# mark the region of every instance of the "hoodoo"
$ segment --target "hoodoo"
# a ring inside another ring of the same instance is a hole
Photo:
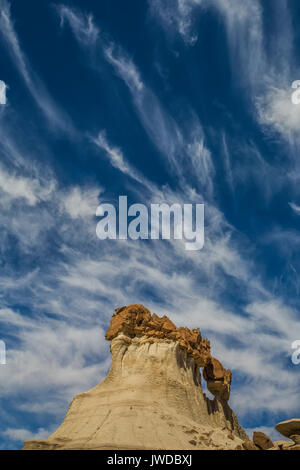
[[[231,372],[225,369],[219,361],[211,356],[209,341],[202,337],[199,329],[178,328],[165,316],[160,318],[141,305],[131,305],[116,310],[111,319],[110,326],[105,336],[111,343],[112,365],[109,373],[103,382],[87,392],[79,394],[73,399],[62,424],[54,433],[45,440],[33,440],[25,442],[24,449],[241,449],[244,440],[248,438],[228,404],[231,381]],[[201,382],[202,375],[207,382],[207,387],[214,396],[213,400],[208,399],[202,389]]]

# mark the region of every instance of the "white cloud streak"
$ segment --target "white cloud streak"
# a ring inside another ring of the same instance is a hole
[[[294,212],[298,215],[300,215],[300,206],[292,202],[290,202],[289,205]]]
[[[164,28],[167,32],[178,31],[178,32],[186,44],[190,46],[195,44],[198,38],[197,34],[197,30],[194,24],[195,7],[200,7],[204,4],[204,0],[165,0],[163,3],[158,0],[149,0],[148,4],[152,15],[156,16]]]
[[[97,207],[99,203],[99,194],[102,189],[98,188],[81,188],[77,186],[74,187],[65,194],[63,194],[61,199],[60,206],[66,214],[68,214],[72,219],[81,218],[91,217],[95,215]]]
[[[214,168],[209,150],[204,146],[204,134],[200,123],[197,117],[191,111],[191,116],[187,117],[186,128],[185,132],[164,108],[155,94],[141,81],[139,72],[133,62],[128,58],[126,53],[120,48],[111,44],[108,48],[104,47],[104,52],[108,61],[114,68],[116,72],[124,81],[130,90],[137,113],[146,132],[152,142],[161,153],[165,157],[173,172],[179,179],[182,185],[186,186],[186,176],[183,171],[186,164],[188,173],[194,173],[198,178],[201,188],[210,197],[212,193],[212,181],[214,174]]]
[[[264,97],[259,98],[257,101],[257,106],[259,117],[261,123],[274,129],[282,135],[290,139],[291,139],[294,134],[299,131],[300,125],[300,107],[292,103],[291,98],[292,93],[290,85],[284,89],[270,87],[268,94]]]
[[[50,125],[68,132],[73,132],[72,125],[70,119],[53,101],[41,80],[37,76],[32,69],[21,47],[19,39],[15,30],[11,16],[11,12],[10,3],[6,0],[0,0],[0,33],[4,41],[17,69],[22,77],[28,89],[35,101],[37,106],[42,110]]]
[[[191,45],[196,35],[191,35],[191,28],[197,17],[197,13],[201,14],[206,9],[213,9],[221,16],[225,24],[232,69],[241,92],[247,95],[252,109],[260,123],[271,130],[278,132],[285,138],[291,141],[291,133],[296,133],[299,128],[299,109],[291,104],[291,83],[299,77],[291,76],[293,51],[293,28],[287,1],[281,0],[273,3],[272,7],[274,20],[273,25],[275,29],[269,42],[269,50],[266,49],[267,38],[263,18],[264,11],[262,2],[258,0],[245,0],[241,2],[237,0],[179,0],[175,2],[168,2],[150,1],[149,5],[153,15],[158,19],[163,27],[178,34],[188,45],[190,39]]]
[[[101,47],[104,57],[113,68],[115,72],[124,82],[130,91],[136,112],[151,142],[166,159],[166,164],[177,177],[182,186],[187,186],[186,179],[183,168],[190,174],[194,174],[198,179],[203,191],[207,196],[211,197],[213,187],[212,180],[214,176],[214,167],[209,150],[205,147],[203,130],[198,118],[192,110],[185,120],[185,128],[179,125],[163,106],[158,98],[148,86],[143,82],[140,72],[128,54],[119,46],[112,41],[97,41],[97,46]],[[107,152],[114,166],[118,165],[121,171],[129,173],[128,169],[121,160],[121,152]],[[78,42],[83,46],[95,47],[95,44],[88,44],[82,40],[82,31],[75,28],[71,28]],[[67,12],[69,7],[63,7],[65,14],[65,18],[74,20],[75,11]],[[100,135],[99,145],[108,148],[102,134]],[[81,23],[81,13],[77,11],[79,23]],[[97,27],[93,23],[93,28]]]
[[[107,140],[106,130],[101,130],[96,138],[91,138],[91,141],[99,148],[104,151],[104,152],[112,166],[117,169],[124,174],[128,176],[142,185],[150,191],[150,193],[158,192],[158,188],[138,171],[135,167],[128,162],[125,157],[123,152],[120,148],[113,145]]]
[[[124,158],[123,153],[120,148],[114,147],[110,145],[107,139],[105,131],[100,131],[96,139],[93,139],[93,141],[100,149],[104,150],[110,161],[112,166],[118,169],[122,172],[131,176],[134,176],[133,171],[129,167]]]
[[[141,79],[138,71],[132,60],[123,52],[122,52],[120,48],[118,52],[115,45],[112,43],[105,47],[104,52],[107,59],[111,64],[114,68],[118,74],[125,82],[129,88],[133,93],[143,91],[144,85]]]
[[[93,44],[97,41],[99,34],[99,30],[95,25],[93,19],[93,15],[84,13],[74,8],[69,7],[63,5],[55,6],[57,10],[60,17],[60,24],[62,28],[67,21],[73,32],[79,39],[83,43],[87,45]]]
[[[41,183],[36,179],[10,173],[3,167],[0,167],[0,192],[4,192],[1,203],[2,206],[5,200],[5,205],[14,201],[14,200],[21,199],[25,200],[25,203],[31,206],[36,205],[39,200],[47,199],[50,194],[54,188],[51,184],[47,187],[41,186]]]
[[[43,428],[39,428],[37,432],[32,432],[26,429],[13,428],[9,428],[7,429],[1,433],[4,437],[7,437],[13,441],[24,443],[25,440],[35,440],[46,439],[51,433],[51,431]]]

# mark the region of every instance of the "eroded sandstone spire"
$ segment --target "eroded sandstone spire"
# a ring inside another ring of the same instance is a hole
[[[165,316],[160,318],[141,305],[132,305],[115,310],[110,325],[105,338],[111,342],[112,364],[109,373],[104,381],[89,391],[78,395],[74,398],[60,427],[45,441],[26,441],[24,448],[57,449],[230,449],[242,448],[243,441],[247,436],[227,402],[230,392],[231,372],[225,369],[219,361],[211,356],[209,341],[202,337],[199,329],[178,328]],[[216,396],[213,400],[208,399],[203,392],[201,384],[201,368],[209,390]]]
[[[149,343],[162,342],[178,342],[179,346],[192,358],[197,366],[204,367],[203,374],[210,392],[224,400],[228,400],[230,395],[230,388],[232,377],[231,371],[225,369],[219,361],[211,356],[210,349],[210,343],[208,339],[202,337],[199,328],[190,330],[184,327],[177,328],[169,318],[165,316],[159,318],[155,313],[151,315],[150,311],[142,305],[136,304],[117,309],[112,316],[109,328],[105,336],[107,340],[113,340],[118,334],[122,333],[131,337],[144,337]]]

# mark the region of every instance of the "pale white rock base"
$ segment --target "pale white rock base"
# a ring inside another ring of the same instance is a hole
[[[23,449],[181,449],[236,449],[248,437],[239,424],[235,415],[226,402],[217,399],[209,400],[202,391],[200,370],[195,364],[193,359],[174,341],[152,341],[147,337],[136,337],[132,338],[121,333],[111,341],[112,363],[111,370],[104,381],[89,391],[81,394],[74,398],[60,427],[45,441],[26,441]]]

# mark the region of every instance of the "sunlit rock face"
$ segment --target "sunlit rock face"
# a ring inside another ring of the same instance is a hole
[[[24,449],[230,449],[242,448],[243,441],[247,436],[227,402],[230,392],[231,372],[223,368],[222,364],[210,355],[210,342],[202,337],[199,329],[178,328],[166,317],[160,318],[141,305],[133,305],[116,310],[112,317],[110,326],[106,334],[106,339],[111,341],[112,366],[105,380],[91,390],[76,396],[73,400],[61,425],[49,438],[43,441],[26,441]],[[214,400],[208,399],[203,392],[201,384],[201,367],[209,389],[215,396]]]

